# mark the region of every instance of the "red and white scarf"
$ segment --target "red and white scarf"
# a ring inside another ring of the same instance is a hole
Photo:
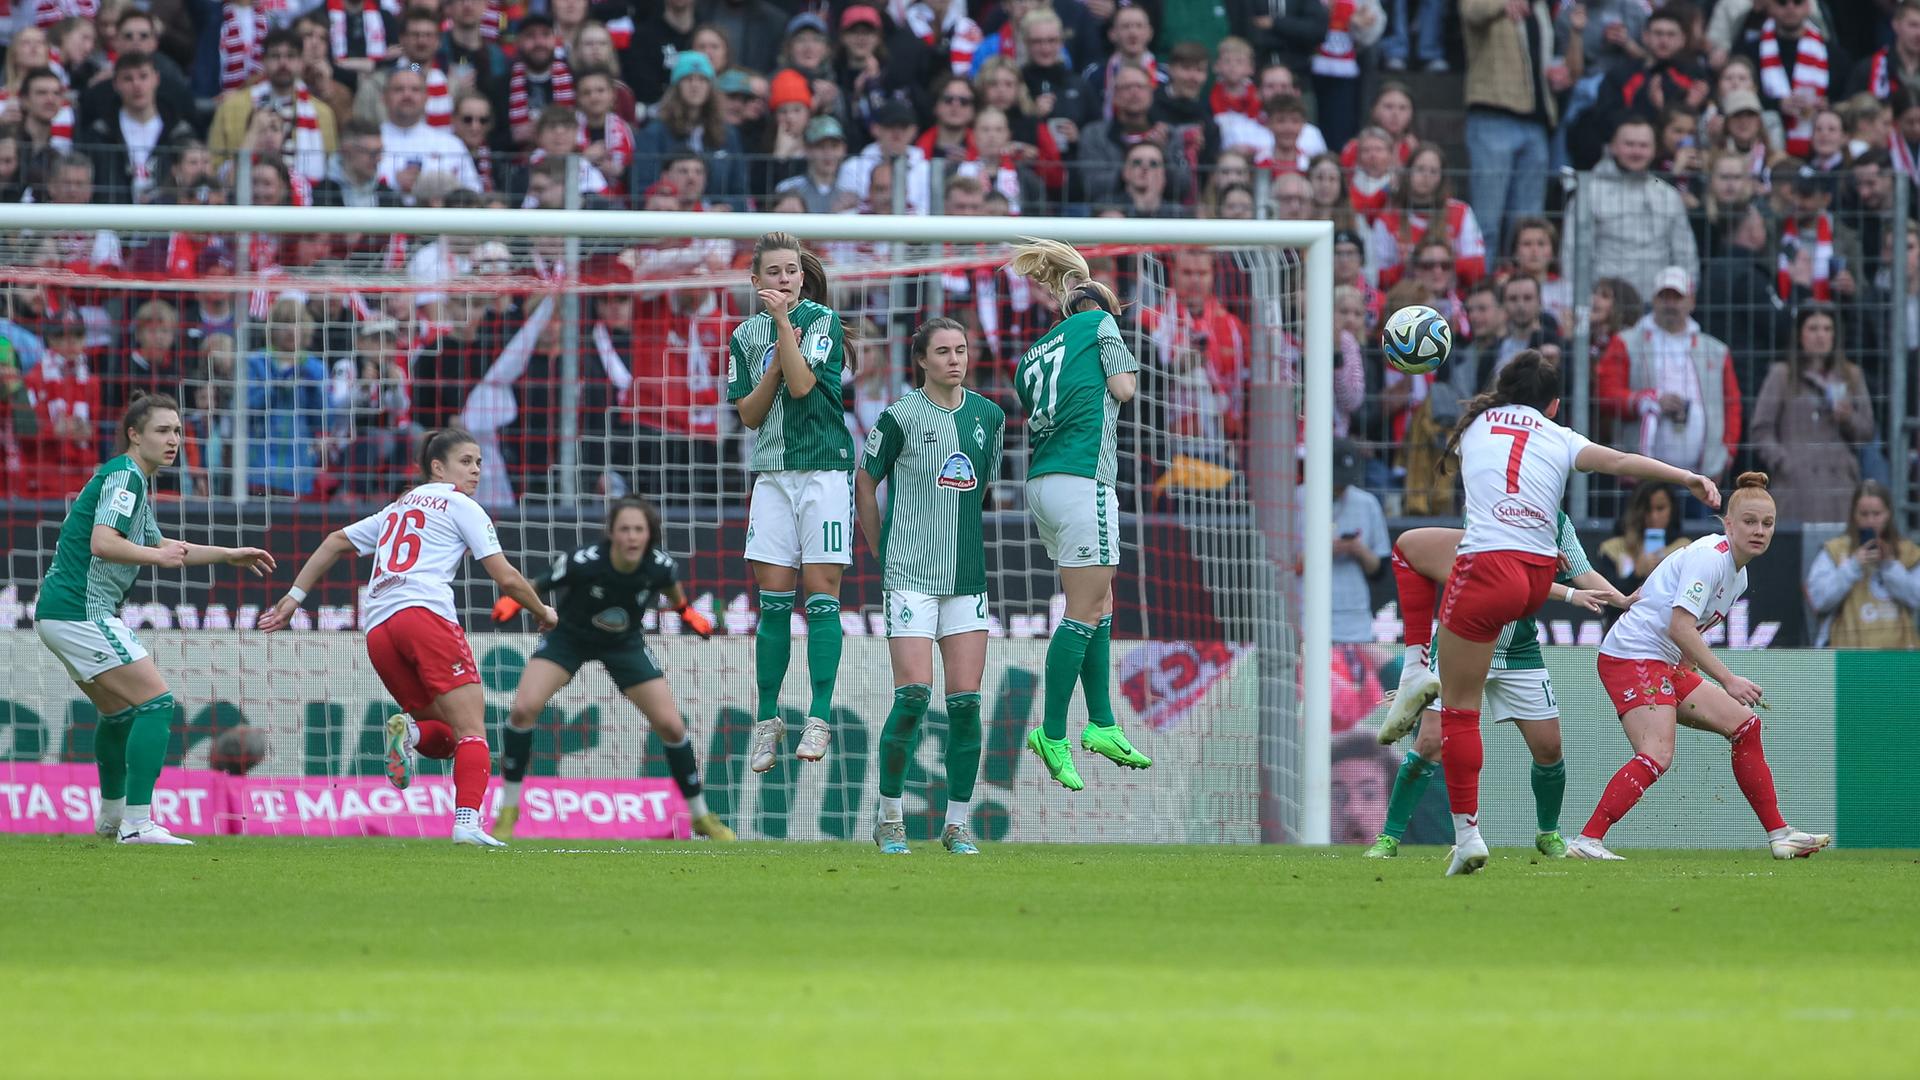
[[[73,148],[73,137],[75,121],[75,114],[71,104],[63,104],[50,123],[49,145],[56,152],[62,154],[70,153]]]
[[[445,73],[436,66],[425,71],[427,93],[424,117],[428,127],[448,129],[452,127],[453,113],[453,97],[450,90],[450,83]]]
[[[238,89],[261,72],[265,38],[269,32],[268,16],[257,7],[240,8],[228,3],[224,7],[218,42],[220,65],[220,88],[223,93]]]
[[[618,186],[619,179],[625,176],[635,150],[635,139],[631,127],[618,116],[610,113],[603,121],[600,140],[608,153],[608,178],[611,185]],[[578,148],[584,152],[591,143],[586,117],[579,118]]]
[[[292,151],[286,164],[296,180],[316,181],[326,177],[327,157],[318,121],[316,104],[305,82],[296,81],[292,138]],[[268,106],[272,89],[271,84],[264,81],[255,85],[251,91],[254,110]]]
[[[1312,73],[1326,77],[1353,79],[1359,76],[1356,50],[1350,27],[1355,8],[1354,0],[1335,0],[1329,6],[1329,29],[1311,62]]]
[[[1904,85],[1906,80],[1899,77],[1901,73],[1896,69],[1895,62],[1896,51],[1893,46],[1889,46],[1874,53],[1870,60],[1868,91],[1877,99],[1884,102],[1889,100],[1898,85]]]
[[[1229,92],[1223,85],[1216,83],[1209,95],[1209,107],[1214,116],[1230,113],[1243,115],[1256,121],[1260,119],[1262,106],[1257,85],[1249,78],[1240,91]]]
[[[1831,300],[1830,274],[1834,254],[1831,217],[1823,212],[1816,220],[1816,233],[1811,264],[1811,285],[1814,298],[1822,302]],[[1781,300],[1790,299],[1792,289],[1791,270],[1795,255],[1799,249],[1798,224],[1791,215],[1781,222],[1781,249],[1777,266],[1778,289]]]
[[[383,58],[387,50],[385,27],[379,0],[361,0],[361,24],[364,46],[364,56],[375,59]],[[349,34],[346,11],[346,0],[326,0],[331,52],[336,62],[350,56]]]
[[[99,9],[98,0],[33,0],[33,26],[46,29],[66,18],[77,17],[91,21],[97,16]]]
[[[1895,172],[1907,178],[1920,190],[1920,164],[1916,163],[1914,151],[1895,129],[1889,133],[1889,152]]]
[[[1761,85],[1767,94],[1775,100],[1787,99],[1795,90],[1812,90],[1821,99],[1826,99],[1829,82],[1827,49],[1817,30],[1810,24],[1803,25],[1798,40],[1795,64],[1790,78],[1782,63],[1775,21],[1770,19],[1764,23],[1759,48]],[[1786,139],[1786,150],[1791,155],[1805,159],[1810,147],[1813,124],[1812,116],[1782,118],[1790,122]]]
[[[511,70],[509,92],[509,120],[511,125],[522,125],[534,119],[530,107],[530,73],[524,62],[516,60]],[[552,94],[551,105],[571,108],[575,102],[572,75],[566,62],[564,48],[557,48],[548,69]]]

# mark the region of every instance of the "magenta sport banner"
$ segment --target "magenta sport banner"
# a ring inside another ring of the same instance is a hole
[[[164,769],[154,795],[154,817],[171,830],[186,835],[321,836],[444,838],[451,830],[455,797],[451,777],[423,777],[405,791],[396,790],[382,777],[239,777],[209,769]],[[669,779],[541,778],[527,781],[515,838],[623,840],[684,839],[690,835],[690,819],[684,800]],[[91,833],[98,802],[97,775],[92,765],[0,762],[0,833]],[[486,815],[490,820],[498,809],[498,784],[489,789]]]

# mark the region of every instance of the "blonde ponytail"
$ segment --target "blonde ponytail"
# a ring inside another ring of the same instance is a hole
[[[1121,308],[1117,295],[1105,284],[1093,280],[1091,269],[1083,256],[1073,247],[1056,240],[1028,238],[1015,247],[1010,267],[1014,272],[1028,278],[1055,297],[1064,315],[1071,315],[1095,306],[1117,316]]]

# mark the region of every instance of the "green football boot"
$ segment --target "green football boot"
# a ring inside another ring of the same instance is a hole
[[[1397,839],[1383,833],[1378,836],[1376,840],[1363,854],[1366,858],[1384,859],[1396,857],[1400,843]]]
[[[1071,757],[1071,745],[1066,739],[1048,740],[1041,729],[1033,729],[1026,740],[1028,749],[1040,757],[1050,776],[1068,790],[1079,791],[1084,789],[1084,783],[1077,772]]]
[[[1125,768],[1145,769],[1152,767],[1152,760],[1134,748],[1118,725],[1102,726],[1090,723],[1083,730],[1081,742],[1083,749],[1100,755]]]
[[[1536,838],[1536,848],[1542,855],[1552,858],[1567,858],[1568,848],[1567,842],[1558,831],[1540,832]]]

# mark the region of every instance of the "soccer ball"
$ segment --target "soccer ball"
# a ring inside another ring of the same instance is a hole
[[[1399,371],[1409,374],[1425,374],[1438,368],[1449,356],[1452,343],[1451,329],[1446,319],[1431,307],[1416,305],[1401,308],[1388,319],[1382,332],[1382,346],[1386,362]]]

